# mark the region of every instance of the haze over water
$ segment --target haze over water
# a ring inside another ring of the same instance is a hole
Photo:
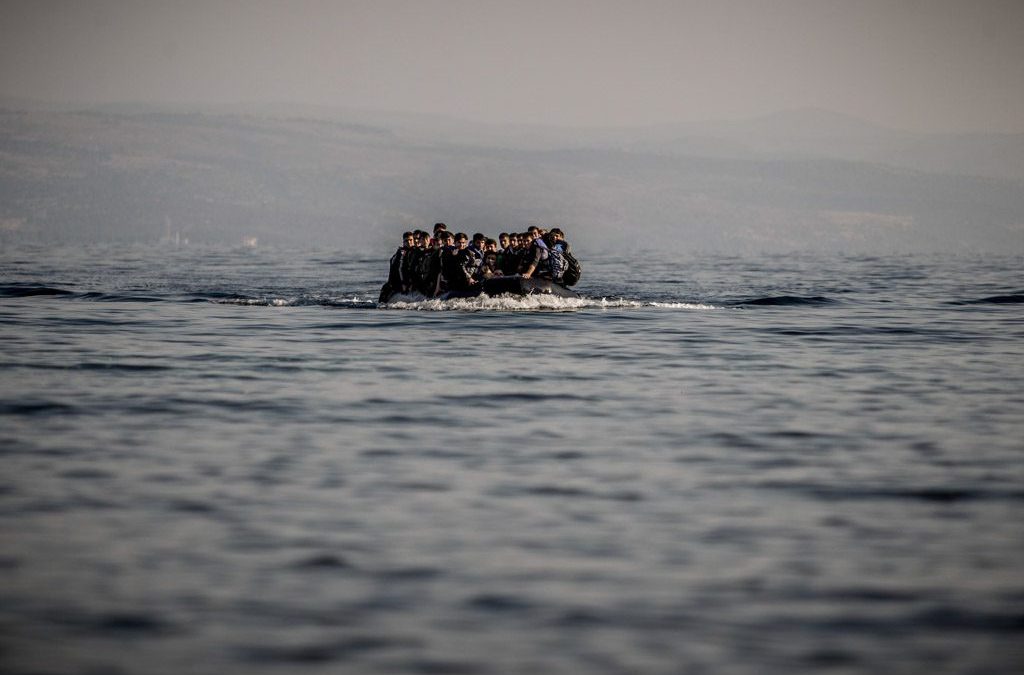
[[[426,303],[378,309],[373,301],[385,272],[384,256],[358,260],[341,251],[107,246],[55,249],[21,246],[0,250],[0,542],[0,663],[4,672],[261,673],[329,672],[762,673],[1006,673],[1024,664],[1022,443],[1023,287],[1017,256],[591,256],[584,253],[583,301]]]

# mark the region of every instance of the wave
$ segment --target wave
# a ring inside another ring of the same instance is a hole
[[[74,299],[96,302],[136,302],[141,303],[162,302],[164,299],[150,295],[132,295],[121,293],[88,292],[74,294]]]
[[[770,296],[746,300],[735,301],[731,304],[735,306],[812,306],[832,304],[838,301],[824,296],[793,296],[786,295],[782,296]]]
[[[723,306],[699,302],[652,301],[622,298],[563,298],[551,295],[539,295],[528,296],[506,295],[492,297],[488,296],[449,299],[427,298],[417,295],[401,296],[389,303],[380,303],[369,297],[356,295],[342,296],[305,295],[294,297],[253,297],[238,295],[195,299],[222,304],[276,307],[317,306],[352,308],[377,308],[391,310],[444,312],[449,311],[477,312],[484,311],[570,311],[582,309],[641,308],[680,309],[716,309]]]
[[[423,311],[572,311],[585,309],[641,308],[682,309],[715,309],[719,306],[702,303],[651,301],[620,298],[564,298],[551,295],[538,295],[525,296],[507,295],[493,297],[485,296],[444,300],[440,299],[425,299],[420,296],[402,296],[399,300],[379,305],[381,309]]]
[[[812,497],[829,501],[859,501],[902,500],[938,503],[947,503],[984,501],[1017,502],[1024,500],[1024,490],[999,488],[940,486],[931,486],[883,487],[833,486],[801,482],[769,481],[760,486],[765,488],[797,491]]]
[[[379,305],[376,301],[367,297],[352,296],[348,297],[320,296],[301,296],[288,298],[278,297],[252,297],[233,295],[234,296],[220,297],[199,298],[195,301],[205,301],[220,304],[229,304],[249,306],[284,307],[319,306],[357,308],[373,308]]]
[[[382,309],[428,311],[536,311],[540,310],[557,311],[571,311],[586,307],[590,301],[584,298],[564,298],[551,295],[541,295],[519,296],[505,295],[492,297],[483,295],[470,298],[456,298],[444,300],[439,298],[427,299],[415,296],[401,296],[398,300],[379,305]]]
[[[994,304],[1019,304],[1024,303],[1024,291],[1014,293],[997,295],[987,297],[973,300],[961,301],[956,301],[949,304],[957,305]]]
[[[93,302],[134,302],[145,303],[160,302],[165,299],[154,295],[139,295],[122,292],[108,292],[92,291],[78,292],[62,288],[32,283],[14,283],[0,286],[0,297],[9,298],[34,297],[59,297],[70,300],[77,300]]]
[[[0,287],[0,297],[14,298],[21,297],[44,296],[61,296],[74,295],[74,291],[32,283],[10,283]]]
[[[11,283],[0,287],[0,297],[54,296],[86,302],[119,302],[142,303],[171,302],[208,303],[262,307],[291,307],[318,306],[357,309],[374,309],[441,312],[448,311],[466,312],[497,311],[517,312],[528,311],[574,311],[586,309],[620,309],[706,310],[752,306],[788,306],[829,304],[836,301],[825,297],[774,296],[732,301],[715,302],[676,300],[670,298],[646,299],[619,297],[593,297],[563,298],[551,295],[518,296],[514,295],[484,296],[443,300],[438,298],[428,299],[418,295],[401,296],[389,303],[378,303],[375,297],[359,293],[348,294],[298,293],[291,295],[262,295],[214,290],[162,296],[158,294],[146,293],[88,291],[80,292],[34,283]],[[989,300],[993,302],[1006,302],[1010,300]]]

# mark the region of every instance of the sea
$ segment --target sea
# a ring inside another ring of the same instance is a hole
[[[390,253],[256,247],[4,244],[0,259],[0,670],[7,675],[102,674],[556,674],[1011,673],[1024,671],[1024,265],[1020,255],[673,254],[665,251],[589,254],[581,249],[580,299],[514,298],[376,303]]]

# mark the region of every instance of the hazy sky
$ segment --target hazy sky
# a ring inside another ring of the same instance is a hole
[[[584,125],[631,125],[753,116],[791,108],[822,107],[905,129],[1024,131],[1024,0],[846,0],[588,1],[337,0],[161,2],[100,0],[0,2],[0,95],[73,102],[126,101],[188,103],[291,102],[447,114],[481,121]]]

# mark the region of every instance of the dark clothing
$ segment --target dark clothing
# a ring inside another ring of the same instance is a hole
[[[509,276],[513,275],[518,271],[519,263],[519,259],[518,252],[510,247],[508,247],[499,252],[498,266],[504,276]]]
[[[405,260],[412,249],[401,247],[395,252],[390,261],[388,284],[396,291],[404,293],[408,292],[410,285],[404,271]]]
[[[468,289],[472,278],[476,270],[477,264],[475,256],[467,249],[444,249],[441,258],[441,274],[447,286],[446,290],[460,291]]]
[[[402,274],[404,279],[408,285],[409,290],[417,290],[420,286],[422,275],[419,269],[419,265],[420,261],[426,252],[424,248],[417,247],[409,250],[402,263]]]
[[[524,274],[532,268],[534,276],[541,271],[542,263],[547,259],[548,253],[547,249],[535,241],[531,244],[522,257],[519,268],[519,273]]]
[[[420,261],[419,267],[422,271],[420,275],[419,284],[419,291],[426,297],[434,297],[438,292],[438,288],[441,271],[440,259],[441,251],[438,249],[427,249]]]

